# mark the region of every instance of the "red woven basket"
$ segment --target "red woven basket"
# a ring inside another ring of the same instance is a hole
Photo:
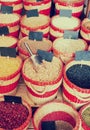
[[[33,120],[34,130],[41,130],[41,122],[44,121],[55,121],[60,120],[65,121],[71,124],[73,128],[73,130],[81,130],[81,123],[79,115],[75,109],[71,106],[68,104],[64,102],[51,102],[47,103],[43,105],[40,106],[36,111],[33,117]]]

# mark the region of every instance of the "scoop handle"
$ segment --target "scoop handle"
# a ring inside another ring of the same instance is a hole
[[[26,43],[24,43],[24,44],[31,56],[33,55],[33,54],[28,44]]]

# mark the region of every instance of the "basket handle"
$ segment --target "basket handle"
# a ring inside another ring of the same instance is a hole
[[[45,85],[41,91],[37,90],[32,84],[31,88],[33,91],[40,95],[42,95],[46,93],[47,91],[47,87]]]

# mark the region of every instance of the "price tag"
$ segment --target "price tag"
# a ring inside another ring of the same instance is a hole
[[[52,52],[48,52],[43,50],[38,49],[37,52],[38,55],[43,59],[47,61],[51,62],[53,58],[53,53]]]
[[[43,37],[43,33],[41,32],[31,32],[33,31],[29,32],[29,39],[38,41],[42,41]]]
[[[38,11],[37,9],[33,9],[33,10],[26,11],[27,18],[28,17],[38,17],[39,16]]]
[[[67,10],[61,9],[59,14],[60,14],[61,17],[67,17],[71,18],[72,16],[72,10],[69,10],[65,9]],[[69,24],[68,22],[67,24]]]
[[[75,54],[75,60],[79,60],[90,61],[90,51],[77,51]]]
[[[56,130],[55,123],[55,121],[42,121],[41,124],[41,129],[44,130]]]
[[[2,13],[6,13],[11,14],[13,11],[13,7],[11,6],[6,6],[2,5],[1,7],[1,11]]]
[[[0,27],[0,35],[5,35],[9,34],[9,30],[7,26],[2,26],[4,27]]]
[[[5,95],[4,98],[5,103],[6,102],[17,103],[22,104],[22,100],[21,97],[17,96],[13,96]]]
[[[63,37],[66,39],[78,39],[79,33],[78,31],[73,31],[65,30],[64,33]]]
[[[16,57],[16,49],[14,48],[4,47],[0,47],[0,55],[3,56]]]

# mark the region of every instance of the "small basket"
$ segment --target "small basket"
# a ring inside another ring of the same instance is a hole
[[[34,130],[41,130],[41,122],[44,121],[55,121],[60,120],[68,122],[73,128],[73,130],[81,130],[81,123],[80,118],[78,113],[73,107],[68,104],[64,102],[56,102],[52,101],[52,102],[47,103],[39,107],[34,114],[33,119]]]
[[[82,115],[84,111],[85,111],[87,108],[90,107],[90,102],[82,106],[79,111],[79,114],[81,119],[82,127],[83,130],[90,130],[90,126],[87,125],[85,120]],[[89,115],[89,113],[87,115]],[[86,115],[85,115],[86,116]],[[87,118],[87,117],[86,118]]]

